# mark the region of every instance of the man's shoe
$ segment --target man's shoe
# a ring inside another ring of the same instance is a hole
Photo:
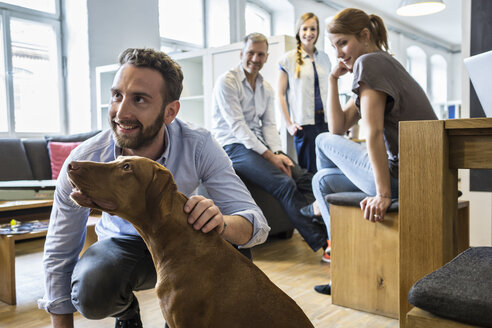
[[[331,295],[331,281],[329,284],[325,285],[316,285],[314,288],[316,292],[327,295]]]
[[[312,222],[321,226],[325,226],[325,223],[323,219],[321,218],[323,217],[312,217]]]
[[[116,317],[116,321],[115,328],[141,328],[143,327],[140,316],[139,312],[138,311],[134,317],[127,320],[121,320],[117,318]]]
[[[322,217],[314,214],[313,204],[310,204],[304,207],[299,210],[301,215],[306,216],[304,217],[315,218],[320,218]]]

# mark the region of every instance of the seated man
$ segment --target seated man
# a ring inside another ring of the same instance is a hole
[[[248,191],[233,169],[230,160],[208,131],[192,127],[176,118],[180,107],[179,99],[182,89],[183,74],[179,66],[164,53],[148,49],[127,49],[120,55],[120,65],[112,85],[109,115],[111,129],[103,132],[85,142],[72,152],[63,167],[57,182],[44,256],[46,291],[44,298],[38,301],[39,307],[48,311],[51,315],[53,327],[73,327],[73,313],[77,310],[88,319],[100,319],[111,316],[116,318],[116,327],[142,327],[138,303],[133,291],[154,287],[157,278],[152,258],[143,240],[129,222],[104,212],[96,227],[98,239],[78,260],[78,255],[84,243],[86,223],[89,215],[89,209],[80,207],[70,199],[71,192],[76,194],[67,178],[67,166],[72,160],[111,161],[120,155],[135,155],[153,159],[168,168],[173,174],[179,191],[188,196],[192,195],[200,183],[204,184],[213,201],[200,196],[191,196],[185,205],[184,211],[189,214],[188,223],[195,229],[206,233],[215,230],[231,243],[248,247],[264,242],[267,237],[269,228],[261,211],[256,205]]]
[[[214,124],[212,132],[232,160],[234,168],[238,175],[259,186],[279,200],[294,225],[312,249],[316,251],[327,243],[326,228],[301,215],[299,211],[309,200],[300,191],[295,181],[306,180],[307,174],[309,182],[312,177],[309,173],[293,163],[290,158],[280,152],[281,144],[275,121],[273,88],[258,74],[268,57],[268,41],[262,34],[254,33],[245,37],[243,47],[240,56],[241,61],[239,65],[219,77],[213,91],[213,118]],[[307,193],[312,197],[312,189],[308,187]]]

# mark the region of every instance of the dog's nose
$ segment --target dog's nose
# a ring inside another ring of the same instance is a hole
[[[68,171],[72,171],[80,169],[79,168],[79,167],[77,163],[72,161],[72,163],[71,161],[68,165]]]

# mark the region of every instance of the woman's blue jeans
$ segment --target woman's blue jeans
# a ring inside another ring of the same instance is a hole
[[[343,136],[329,133],[321,133],[316,139],[316,151],[318,172],[314,176],[312,182],[313,192],[318,204],[329,235],[331,225],[329,211],[329,205],[325,200],[325,196],[332,193],[356,191],[361,191],[369,195],[376,195],[376,186],[372,169],[366,145],[357,143],[348,139]],[[391,190],[393,198],[398,198],[398,179],[391,176]]]

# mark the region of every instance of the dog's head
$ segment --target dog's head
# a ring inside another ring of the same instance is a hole
[[[146,158],[134,156],[121,156],[113,162],[102,163],[87,161],[72,161],[67,168],[68,178],[74,188],[70,196],[78,205],[104,211],[113,215],[117,215],[130,221],[145,212],[148,206],[158,206],[160,200],[164,197],[163,193],[171,193],[177,190],[171,172],[156,162]]]

